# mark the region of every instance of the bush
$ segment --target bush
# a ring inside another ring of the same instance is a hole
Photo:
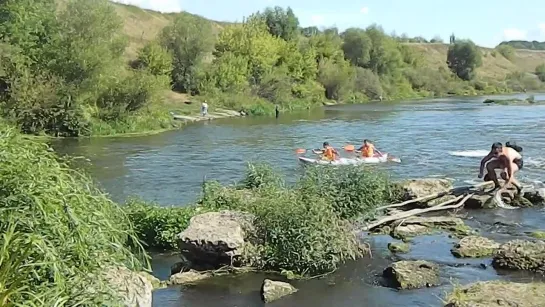
[[[545,64],[541,64],[536,67],[536,72],[535,72],[539,79],[543,82],[545,82]]]
[[[88,177],[72,170],[42,143],[24,139],[13,129],[0,124],[0,216],[0,230],[3,234],[0,239],[0,295],[2,306],[54,306],[58,304],[70,306],[98,306],[103,305],[116,306],[117,294],[113,293],[102,276],[104,266],[126,266],[133,269],[141,269],[143,258],[134,255],[130,245],[139,253],[143,251],[131,225],[121,208],[96,189]]]
[[[499,45],[496,49],[501,55],[507,59],[507,60],[512,61],[515,55],[515,50],[512,46],[506,45]]]

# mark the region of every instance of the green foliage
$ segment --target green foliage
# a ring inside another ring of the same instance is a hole
[[[342,60],[339,63],[327,58],[325,58],[320,61],[318,73],[318,81],[322,84],[325,89],[325,94],[328,99],[339,100],[343,100],[348,96],[351,91],[351,81],[353,77],[353,71],[346,61]]]
[[[350,61],[353,65],[361,67],[367,67],[369,63],[370,59],[370,53],[372,46],[371,38],[367,34],[364,30],[355,28],[349,28],[344,32],[343,37],[344,41],[342,47],[346,59]]]
[[[62,161],[44,144],[24,139],[13,129],[0,124],[0,145],[2,149],[0,156],[0,232],[0,298],[2,306],[118,306],[117,297],[103,277],[103,269],[108,266],[126,266],[132,269],[142,269],[143,252],[130,223],[120,207],[95,188],[89,178],[69,168],[66,162]],[[134,256],[132,247],[140,256]]]
[[[169,76],[172,72],[172,57],[167,50],[163,48],[160,44],[154,41],[145,45],[138,53],[138,57],[135,64],[136,68],[142,69],[146,70],[153,75],[158,76]]]
[[[503,46],[505,45],[513,47],[515,49],[519,49],[540,50],[545,50],[545,42],[531,41],[527,41],[514,40],[510,41],[507,41],[501,42],[499,46]]]
[[[212,51],[214,44],[214,39],[212,35],[212,25],[208,22],[190,15],[185,14],[177,16],[173,23],[163,29],[160,38],[161,44],[172,54],[172,85],[175,90],[188,93],[192,91],[196,88],[194,77],[196,73],[195,69],[206,54]]]
[[[543,82],[545,82],[545,64],[541,64],[537,66],[535,72],[539,79]]]
[[[463,80],[471,80],[475,75],[475,69],[482,65],[482,56],[480,51],[477,47],[472,41],[466,40],[458,40],[453,44],[449,46],[447,58],[447,63],[452,72],[456,74],[460,78]]]
[[[515,54],[515,50],[512,46],[508,45],[499,45],[496,49],[500,54],[510,61],[512,61],[514,58]]]
[[[289,7],[285,10],[281,7],[277,6],[273,8],[266,8],[262,14],[258,12],[257,17],[264,19],[267,25],[269,33],[275,36],[283,39],[287,41],[297,38],[298,32],[299,23],[298,19],[293,12]]]

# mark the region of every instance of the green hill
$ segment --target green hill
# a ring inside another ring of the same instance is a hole
[[[533,41],[513,40],[511,41],[505,41],[500,43],[499,46],[506,45],[510,46],[516,49],[540,50],[545,50],[545,42]]]

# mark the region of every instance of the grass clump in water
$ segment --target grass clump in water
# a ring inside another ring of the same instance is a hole
[[[126,216],[121,208],[96,189],[89,178],[71,169],[53,153],[48,150],[47,145],[23,138],[15,130],[0,123],[0,209],[0,294],[0,306],[98,306],[103,305],[118,306],[119,298],[102,274],[107,266],[125,266],[131,269],[142,269],[142,258],[133,254],[133,248],[141,248]]]
[[[149,246],[160,245],[176,247],[172,244],[160,244],[153,242],[160,232],[160,242],[174,242],[176,234],[184,230],[193,214],[212,211],[234,210],[252,213],[256,218],[254,222],[255,233],[247,234],[256,242],[246,257],[246,264],[264,270],[289,271],[299,275],[316,275],[335,270],[343,262],[361,257],[365,254],[360,241],[356,237],[349,219],[366,214],[373,209],[395,198],[395,189],[387,177],[363,167],[351,166],[335,170],[319,167],[308,167],[294,186],[288,186],[279,175],[267,164],[249,164],[246,177],[235,186],[223,186],[217,182],[209,181],[204,184],[202,198],[197,205],[185,208],[162,208],[141,204],[137,206],[140,213],[135,214],[135,204],[126,207],[134,224],[143,226],[138,231],[142,238]]]

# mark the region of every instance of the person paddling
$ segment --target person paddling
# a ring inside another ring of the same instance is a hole
[[[494,190],[495,190],[507,187],[509,184],[513,184],[516,188],[519,195],[522,189],[521,185],[515,178],[515,173],[523,168],[522,147],[518,146],[513,142],[507,142],[505,147],[499,141],[491,145],[491,151],[481,161],[478,178],[483,178],[484,181],[494,181]],[[503,187],[500,186],[496,173],[496,169],[502,170],[501,177],[506,181]],[[486,166],[487,174],[483,177],[483,171]]]
[[[321,151],[321,158],[324,160],[333,161],[338,159],[339,155],[338,151],[336,150],[331,146],[330,146],[328,142],[324,142],[323,144],[323,148]]]
[[[383,154],[375,148],[375,147],[369,140],[365,139],[364,142],[364,143],[361,147],[356,150],[359,151],[362,153],[362,157],[364,158],[375,157],[375,151],[378,157],[384,156],[383,155]]]

